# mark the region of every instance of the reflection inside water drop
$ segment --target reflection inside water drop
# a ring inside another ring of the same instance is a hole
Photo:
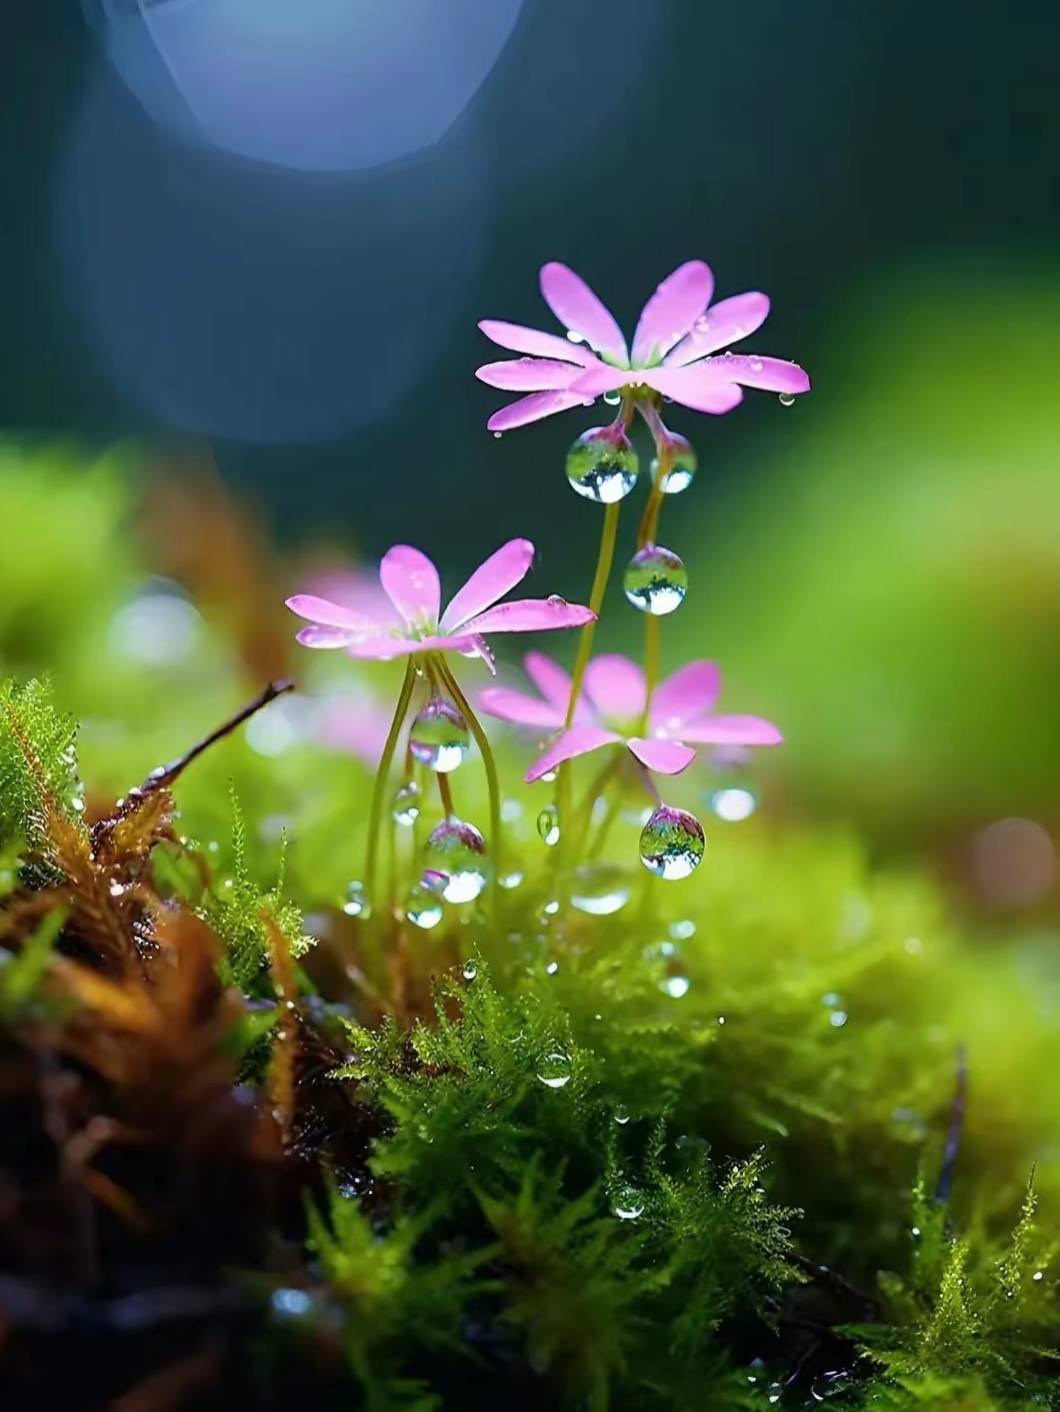
[[[644,827],[640,841],[640,856],[645,868],[666,881],[686,879],[699,865],[705,853],[705,836],[701,825],[693,814],[661,804],[653,813]]]

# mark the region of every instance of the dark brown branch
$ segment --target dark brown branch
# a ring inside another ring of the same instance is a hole
[[[222,725],[176,760],[151,772],[142,788],[143,793],[169,788],[190,764],[213,745],[233,732],[242,724],[279,697],[294,690],[294,681],[272,682],[253,700]]]

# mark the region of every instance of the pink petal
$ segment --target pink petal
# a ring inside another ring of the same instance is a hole
[[[711,369],[709,360],[686,367],[663,367],[646,371],[642,375],[642,381],[673,400],[700,412],[720,414],[730,411],[742,401],[742,393],[736,384],[724,379]]]
[[[639,379],[626,370],[613,368],[602,363],[597,367],[580,372],[569,390],[593,398]]]
[[[503,408],[491,416],[487,424],[489,430],[499,432],[514,429],[576,406],[586,406],[591,404],[591,398],[571,391],[544,391],[531,394]]]
[[[685,769],[695,757],[695,750],[678,742],[654,739],[630,738],[627,743],[632,753],[650,770],[669,775],[676,775]]]
[[[485,713],[500,719],[526,725],[543,727],[554,730],[564,725],[565,709],[512,689],[498,687],[483,689],[478,698],[481,708]]]
[[[545,750],[525,776],[526,783],[533,783],[565,761],[621,740],[619,736],[598,727],[585,725],[575,725],[561,733],[553,743]]]
[[[680,735],[680,727],[684,722],[709,710],[716,700],[720,690],[720,671],[715,663],[705,660],[690,662],[660,684],[653,695],[651,709],[651,728],[654,735],[669,733]]]
[[[714,279],[710,269],[703,261],[691,261],[682,265],[662,282],[644,307],[635,332],[631,357],[635,364],[645,364],[653,354],[659,359],[684,336],[707,307],[713,292]]]
[[[688,722],[681,727],[682,739],[699,743],[730,745],[751,745],[768,746],[782,743],[783,737],[777,727],[768,721],[752,716],[708,716],[697,722]]]
[[[697,368],[708,369],[728,380],[750,387],[779,393],[796,394],[804,393],[810,390],[810,380],[804,370],[798,365],[789,361],[764,356],[727,354],[705,359],[687,370],[692,371]]]
[[[299,594],[287,599],[286,606],[297,615],[316,623],[345,630],[350,633],[360,634],[378,631],[378,624],[363,614],[326,599],[307,594]]]
[[[378,763],[388,733],[390,717],[371,702],[358,697],[331,697],[321,701],[316,717],[314,733],[322,743],[334,750],[355,754],[371,767]]]
[[[440,583],[437,570],[432,562],[420,551],[408,545],[397,545],[389,550],[380,563],[380,579],[384,589],[396,609],[409,625],[423,625],[437,623],[440,610]]]
[[[300,630],[296,635],[296,639],[301,645],[312,648],[323,649],[347,647],[356,642],[366,641],[366,634],[319,624],[312,624]]]
[[[550,261],[540,271],[540,285],[542,294],[552,311],[570,332],[579,334],[596,350],[619,360],[624,364],[628,362],[628,353],[623,335],[612,314],[584,281],[564,264]]]
[[[353,643],[347,650],[349,656],[360,659],[390,660],[395,658],[433,651],[454,651],[469,655],[477,653],[477,645],[474,637],[462,635],[456,636],[439,634],[421,638],[392,636],[386,635]]]
[[[584,375],[586,370],[582,365],[550,359],[526,357],[516,360],[504,360],[487,364],[476,370],[476,377],[488,385],[505,390],[523,391],[560,390],[566,388],[576,379]]]
[[[503,321],[483,320],[477,325],[487,337],[500,346],[520,353],[565,361],[590,368],[598,361],[589,349],[556,335]]]
[[[497,605],[461,625],[461,632],[474,633],[544,631],[583,626],[597,616],[584,606],[567,604],[564,600],[518,600]]]
[[[572,679],[565,670],[551,659],[541,653],[531,652],[524,657],[524,666],[528,676],[547,701],[565,712],[568,706],[572,683]]]
[[[496,551],[477,569],[450,602],[441,620],[441,627],[447,631],[453,630],[498,601],[525,577],[533,562],[534,545],[527,539],[512,539]]]
[[[591,660],[585,672],[585,690],[600,715],[606,719],[626,722],[637,721],[644,711],[647,694],[645,678],[642,669],[626,657],[616,654],[605,654]]]
[[[725,348],[756,331],[769,315],[770,301],[766,295],[756,292],[749,292],[723,300],[709,308],[703,316],[695,320],[687,336],[665,359],[668,366],[682,366],[709,354]]]

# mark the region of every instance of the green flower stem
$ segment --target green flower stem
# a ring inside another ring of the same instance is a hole
[[[456,815],[450,782],[446,773],[437,771],[436,776],[440,796],[446,821],[453,819]]]
[[[650,495],[638,530],[637,543],[638,552],[649,544],[655,543],[660,512],[664,496],[663,490],[672,467],[674,453],[672,443],[654,405],[653,403],[638,404],[640,412],[652,432],[656,448],[656,470]],[[660,625],[657,616],[648,613],[645,631],[645,672],[647,688],[643,726],[646,729],[653,694],[660,677]]]
[[[379,844],[379,833],[383,812],[389,775],[401,729],[408,712],[416,679],[416,669],[411,656],[407,661],[406,671],[391,726],[385,744],[375,780],[369,823],[365,873],[365,891],[370,905],[374,908],[377,902],[375,895],[375,885]]]
[[[495,919],[499,911],[499,878],[501,874],[501,865],[503,838],[502,833],[500,784],[495,760],[486,734],[479,720],[444,659],[439,657],[437,661],[439,671],[455,702],[468,724],[480,751],[487,779],[490,815],[490,844],[493,860],[490,885],[491,905]]]

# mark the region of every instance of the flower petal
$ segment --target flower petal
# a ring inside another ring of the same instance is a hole
[[[562,600],[549,600],[528,599],[499,604],[461,625],[461,633],[546,631],[581,626],[595,620],[596,615],[587,607],[569,604]]]
[[[323,598],[308,594],[297,594],[286,600],[286,606],[297,615],[315,623],[342,629],[355,634],[378,632],[378,624],[372,619],[359,612]]]
[[[527,783],[533,783],[565,761],[620,741],[621,737],[598,727],[586,725],[574,725],[560,734],[552,744],[548,746],[525,777]]]
[[[632,357],[634,364],[645,364],[654,351],[657,358],[661,358],[689,331],[708,305],[713,292],[714,280],[711,270],[704,262],[696,260],[683,264],[660,284],[643,309],[634,335]]]
[[[668,354],[665,360],[668,366],[681,366],[724,348],[748,336],[759,328],[768,316],[771,303],[766,295],[758,292],[749,292],[723,300],[708,308],[703,315],[695,320],[686,338]]]
[[[565,712],[569,702],[572,680],[568,673],[558,664],[543,654],[529,651],[524,658],[524,666],[528,676],[547,701]]]
[[[695,750],[678,742],[655,739],[631,738],[627,743],[632,753],[650,770],[669,775],[675,775],[685,770],[695,757]]]
[[[366,641],[366,634],[353,632],[349,630],[320,624],[310,624],[296,633],[296,640],[303,646],[319,649],[344,648],[354,643]]]
[[[769,722],[753,716],[735,716],[708,716],[699,721],[689,722],[682,726],[681,733],[683,739],[700,743],[731,745],[751,745],[768,746],[782,743],[783,736],[776,726]]]
[[[587,371],[583,365],[542,358],[525,357],[517,360],[502,360],[484,365],[476,370],[476,377],[488,385],[505,390],[526,391],[559,390],[566,388],[576,379],[585,375]]]
[[[483,712],[499,719],[526,725],[543,727],[554,730],[564,725],[565,711],[552,704],[513,689],[497,687],[484,689],[477,699]]]
[[[628,363],[628,355],[624,337],[614,317],[587,284],[567,266],[558,262],[549,262],[540,271],[540,284],[542,295],[552,311],[570,332],[579,334],[596,350],[619,360],[624,364]]]
[[[723,378],[709,366],[711,360],[686,367],[663,367],[642,373],[642,381],[672,400],[698,411],[713,414],[722,414],[731,410],[742,401],[742,393],[736,384]]]
[[[653,695],[651,707],[651,727],[653,735],[668,734],[680,735],[679,727],[685,722],[710,710],[717,698],[720,690],[720,672],[714,661],[698,660],[687,664],[661,683]]]
[[[443,635],[439,634],[420,638],[383,635],[374,638],[358,640],[348,647],[347,652],[350,657],[361,659],[390,660],[395,658],[433,651],[455,651],[467,655],[479,655],[475,638],[467,635]]]
[[[450,602],[441,620],[441,626],[446,632],[458,628],[469,619],[493,605],[524,578],[532,565],[535,550],[532,543],[525,539],[514,539],[507,542],[486,560],[471,576]]]
[[[491,416],[487,424],[489,430],[499,432],[513,429],[528,424],[572,407],[590,405],[592,399],[582,394],[569,391],[541,391],[529,395],[503,408]]]
[[[626,370],[611,367],[601,363],[598,367],[580,371],[570,386],[570,390],[590,398],[594,398],[609,391],[617,389],[637,379]]]
[[[763,356],[726,353],[722,355],[703,360],[687,370],[692,371],[696,368],[709,369],[730,381],[739,383],[745,386],[784,394],[798,394],[810,391],[810,380],[805,371],[798,365],[790,361]]]
[[[485,335],[500,346],[523,354],[561,360],[586,367],[592,366],[599,361],[588,348],[551,333],[497,320],[482,320],[478,326]]]
[[[584,679],[586,693],[603,719],[625,722],[637,721],[643,713],[647,696],[646,682],[642,669],[628,658],[618,654],[604,654],[591,660],[586,669]]]
[[[397,545],[389,550],[380,563],[380,577],[383,587],[394,606],[408,624],[419,626],[438,623],[441,591],[438,572],[431,560],[419,550],[407,545]]]

